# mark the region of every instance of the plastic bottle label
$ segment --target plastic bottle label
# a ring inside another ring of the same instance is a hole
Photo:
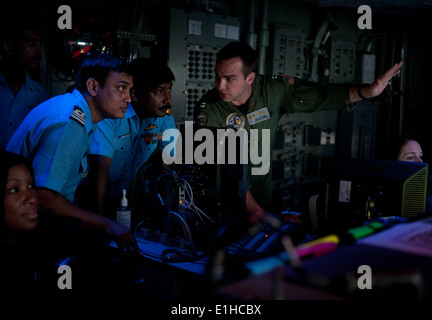
[[[125,227],[130,229],[131,227],[131,211],[126,210],[124,211],[117,211],[117,222],[121,225]]]

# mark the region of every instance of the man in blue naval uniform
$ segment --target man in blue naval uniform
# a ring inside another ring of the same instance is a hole
[[[111,162],[109,170],[109,177],[110,183],[108,187],[108,197],[116,197],[120,195],[122,189],[127,189],[129,185],[142,165],[147,161],[156,149],[162,150],[171,142],[162,140],[164,132],[169,129],[175,128],[175,123],[172,115],[167,115],[163,117],[151,117],[145,118],[141,121],[130,104],[122,121],[104,121],[100,123],[92,141],[90,150],[90,154],[98,154],[110,158]],[[113,138],[108,137],[113,136]]]
[[[0,30],[5,33],[0,36],[0,55],[2,58],[0,62],[0,150],[4,150],[11,137],[25,117],[33,108],[49,98],[49,94],[42,85],[31,78],[29,73],[38,73],[42,55],[41,36],[36,23],[31,19],[25,20],[19,19],[12,25],[8,24],[7,27],[0,27]],[[3,21],[5,24],[11,21]]]
[[[87,103],[82,94],[76,89],[71,93],[55,97],[43,103],[30,112],[8,145],[8,150],[22,155],[27,158],[32,159],[35,172],[36,186],[51,189],[63,195],[68,201],[73,202],[76,187],[80,180],[87,172],[87,150],[88,142],[97,126],[97,124],[92,123],[91,112]],[[42,110],[50,110],[49,114]]]
[[[98,201],[98,210],[105,213],[108,199],[114,199],[115,204],[123,189],[128,189],[140,168],[145,164],[156,149],[161,150],[172,141],[162,141],[163,135],[166,130],[175,128],[175,122],[171,112],[171,89],[173,85],[174,75],[166,64],[154,59],[138,58],[131,62],[131,69],[134,82],[133,99],[123,119],[107,119],[101,122],[94,136],[90,147],[89,156],[91,166],[89,184],[96,187],[89,190],[96,190]]]
[[[77,75],[74,92],[54,97],[33,109],[18,128],[7,146],[8,151],[18,153],[31,160],[33,165],[39,201],[43,207],[52,209],[56,215],[73,216],[82,220],[85,226],[103,230],[118,243],[119,248],[137,248],[135,240],[130,230],[103,216],[79,207],[75,203],[74,195],[79,182],[87,173],[87,155],[90,142],[98,123],[105,118],[122,118],[127,110],[127,105],[131,101],[130,90],[133,84],[133,80],[127,65],[121,60],[108,55],[89,56],[83,63]]]
[[[34,81],[26,73],[24,83],[20,88],[18,92],[14,95],[2,73],[0,71],[0,109],[2,113],[2,117],[0,119],[0,149],[4,150],[8,142],[24,118],[34,107],[48,99],[49,96],[45,89],[38,83]]]

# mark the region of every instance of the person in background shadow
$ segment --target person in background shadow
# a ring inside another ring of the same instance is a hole
[[[33,108],[49,98],[49,95],[45,88],[38,82],[38,78],[32,79],[31,75],[39,73],[40,63],[42,56],[41,36],[37,22],[34,18],[28,17],[17,20],[15,16],[13,22],[9,19],[3,19],[0,29],[0,111],[2,115],[0,118],[0,150],[4,150],[11,137],[25,117]]]
[[[419,142],[413,139],[409,139],[401,136],[394,137],[389,143],[389,150],[388,154],[390,154],[390,159],[394,161],[422,162],[423,162],[423,151]]]
[[[390,160],[394,161],[415,162],[423,163],[423,151],[420,143],[416,140],[401,136],[398,136],[391,138],[387,145],[387,155],[390,155]],[[430,178],[429,179],[428,188],[427,192],[425,214],[429,216],[432,212],[432,196]],[[429,170],[429,177],[430,175],[430,168]]]

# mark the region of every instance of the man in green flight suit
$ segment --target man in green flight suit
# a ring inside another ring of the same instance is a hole
[[[323,110],[340,109],[352,111],[359,100],[375,97],[382,93],[391,78],[400,73],[402,62],[396,64],[372,83],[368,85],[354,86],[346,84],[330,85],[316,85],[308,83],[298,78],[286,77],[282,81],[256,73],[257,58],[255,50],[246,44],[239,42],[231,42],[222,48],[216,55],[215,80],[215,87],[203,96],[200,101],[195,114],[195,121],[202,126],[225,128],[232,125],[237,130],[245,129],[249,132],[257,128],[259,133],[265,129],[270,129],[270,141],[263,141],[262,136],[258,134],[258,155],[268,151],[271,159],[279,120],[284,113],[309,112]],[[248,189],[246,193],[246,209],[251,221],[259,221],[265,211],[272,211],[271,165],[269,171],[258,174],[251,174],[251,170],[255,165],[249,161]]]

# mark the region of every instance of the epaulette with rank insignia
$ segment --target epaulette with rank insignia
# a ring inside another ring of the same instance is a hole
[[[79,123],[80,125],[85,126],[85,114],[82,109],[75,105],[72,114],[71,112],[70,119],[72,119]]]

